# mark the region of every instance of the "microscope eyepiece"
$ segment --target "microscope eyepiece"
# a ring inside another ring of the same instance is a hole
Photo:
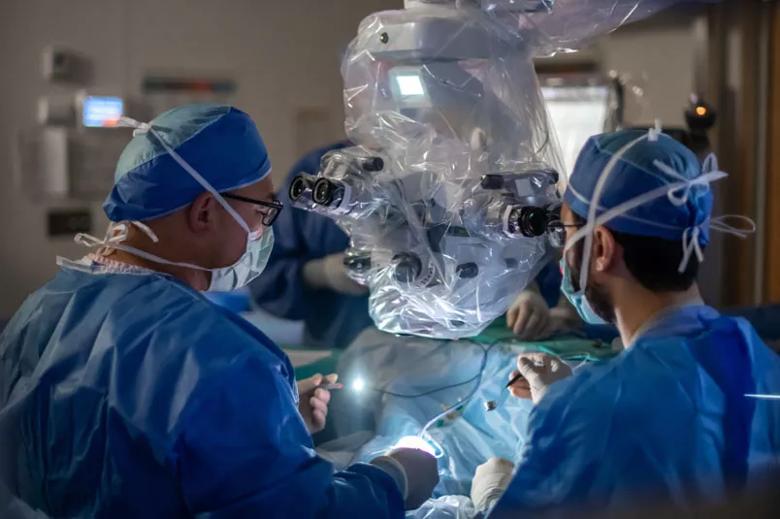
[[[306,189],[310,187],[310,181],[303,175],[299,175],[294,178],[291,183],[288,191],[288,195],[290,199],[294,202],[301,198]]]

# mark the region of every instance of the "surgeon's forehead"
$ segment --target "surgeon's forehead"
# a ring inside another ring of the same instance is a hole
[[[268,176],[262,180],[234,191],[237,194],[253,198],[264,200],[274,200],[274,186],[270,176]]]
[[[573,223],[575,220],[575,213],[571,209],[568,203],[563,202],[561,206],[560,215],[561,221],[565,223]]]

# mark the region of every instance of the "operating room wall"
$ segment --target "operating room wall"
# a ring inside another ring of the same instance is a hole
[[[295,0],[286,2],[268,0],[0,0],[0,62],[3,81],[0,82],[0,320],[10,318],[25,296],[56,273],[55,256],[80,257],[85,252],[66,237],[49,238],[47,235],[47,211],[52,208],[87,207],[92,210],[93,232],[102,233],[106,223],[98,202],[36,200],[21,195],[14,185],[14,138],[20,130],[36,125],[36,104],[39,96],[72,92],[83,85],[53,85],[41,77],[41,54],[46,45],[58,44],[81,54],[91,63],[92,79],[84,87],[92,91],[115,92],[127,96],[131,107],[149,107],[140,90],[143,78],[148,73],[192,76],[203,75],[233,79],[238,85],[233,101],[256,119],[269,149],[274,167],[274,180],[280,179],[306,145],[321,144],[328,140],[342,137],[342,99],[339,73],[340,52],[356,32],[358,23],[367,13],[402,6],[402,0]],[[299,142],[303,134],[307,140],[316,140],[321,134],[322,143]]]
[[[616,71],[625,83],[626,106],[624,116],[626,125],[652,124],[657,118],[663,125],[681,127],[685,125],[684,113],[690,94],[694,92],[694,51],[692,26],[694,18],[686,12],[679,16],[668,15],[627,26],[598,40],[593,47],[603,72]]]

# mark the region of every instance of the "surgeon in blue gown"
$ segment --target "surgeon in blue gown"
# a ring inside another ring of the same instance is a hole
[[[27,298],[0,337],[0,477],[14,499],[54,517],[185,517],[203,513],[221,517],[402,517],[404,508],[417,506],[428,497],[437,480],[435,459],[420,451],[401,449],[338,473],[314,452],[310,435],[325,426],[329,393],[323,385],[335,383],[335,376],[316,376],[296,384],[290,361],[261,331],[201,297],[203,289],[232,290],[245,285],[262,272],[273,245],[272,222],[282,208],[274,199],[267,151],[251,118],[230,106],[199,104],[172,109],[146,124],[125,120],[137,130],[118,161],[113,188],[103,207],[112,224],[103,240],[83,235],[76,238],[94,251],[80,260],[57,259],[61,269],[52,280]]]
[[[563,292],[587,322],[609,321],[616,324],[626,349],[612,360],[571,372],[553,358],[518,358],[518,372],[525,377],[512,388],[516,396],[533,398],[536,404],[529,418],[527,447],[519,455],[512,479],[500,477],[511,465],[491,460],[477,470],[474,485],[479,497],[500,495],[490,482],[512,480],[492,512],[497,518],[563,507],[566,511],[640,505],[648,500],[684,507],[721,500],[731,493],[748,490],[780,464],[780,358],[761,341],[752,327],[743,319],[723,316],[702,301],[695,279],[711,231],[724,231],[739,235],[741,230],[711,216],[712,196],[708,183],[723,176],[711,159],[702,171],[693,153],[666,135],[636,130],[595,136],[583,148],[569,182],[561,215],[568,240],[563,259]]]

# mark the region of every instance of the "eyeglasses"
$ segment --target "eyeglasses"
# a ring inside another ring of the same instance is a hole
[[[579,228],[584,226],[584,224],[567,224],[558,219],[548,221],[547,226],[547,230],[551,244],[557,248],[561,248],[565,245],[566,239],[566,228]]]
[[[271,226],[276,220],[284,206],[281,202],[277,200],[267,201],[259,200],[229,193],[220,193],[225,198],[261,206],[267,209],[262,218],[262,224],[267,227]]]

